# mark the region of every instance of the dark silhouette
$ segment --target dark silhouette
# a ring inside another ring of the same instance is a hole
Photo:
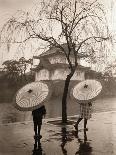
[[[46,112],[45,106],[44,105],[39,108],[32,111],[33,119],[34,126],[35,138],[41,139],[42,137],[40,134],[41,127],[42,123],[43,116],[45,116]]]
[[[67,143],[67,132],[65,127],[63,127],[61,133],[62,131],[62,141],[61,148],[64,155],[67,155],[67,150],[64,148],[66,143]]]
[[[41,146],[40,139],[38,140],[39,139],[35,139],[34,150],[31,152],[33,152],[32,155],[45,155],[45,152],[44,154]]]
[[[63,155],[67,155],[68,154],[66,149],[65,146],[68,142],[71,142],[74,138],[73,134],[72,133],[72,132],[66,130],[68,129],[64,126],[63,128],[62,126],[61,133],[62,139],[61,140],[62,144],[61,142],[61,147]]]
[[[67,155],[68,153],[65,147],[65,145],[69,142],[70,142],[75,138],[73,137],[77,138],[79,145],[79,147],[76,153],[74,154],[77,155],[91,155],[92,151],[92,147],[91,147],[89,142],[87,141],[87,137],[86,130],[84,130],[84,139],[80,139],[78,135],[78,131],[74,131],[73,133],[73,130],[71,134],[69,131],[67,131],[66,127],[62,127],[61,133],[62,137],[61,141],[62,143],[61,142],[61,147],[63,155]]]
[[[80,103],[80,115],[78,120],[74,126],[77,131],[78,129],[78,124],[82,121],[80,120],[84,119],[84,130],[89,130],[86,128],[88,119],[90,119],[92,114],[92,103],[90,102],[88,103]]]
[[[75,137],[77,138],[80,145],[78,151],[74,154],[77,155],[91,155],[92,153],[92,147],[91,147],[89,142],[87,140],[87,135],[85,130],[84,133],[84,140],[80,139],[78,135],[78,131],[77,134]]]

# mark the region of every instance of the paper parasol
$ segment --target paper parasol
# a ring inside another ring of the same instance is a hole
[[[100,93],[102,89],[102,87],[101,83],[95,80],[86,80],[84,81],[83,81],[76,85],[72,90],[71,94],[77,101],[81,103],[85,102],[89,102],[95,99]]]
[[[15,107],[20,110],[23,111],[30,111],[35,109],[41,106],[41,104],[42,106],[44,102],[47,101],[50,96],[50,91],[49,86],[45,83],[38,81],[40,82],[33,82],[26,85],[19,90],[16,95],[15,100]]]

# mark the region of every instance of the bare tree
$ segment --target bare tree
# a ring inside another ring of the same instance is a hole
[[[27,13],[21,22],[20,19],[14,18],[10,19],[7,24],[3,28],[1,34],[1,41],[7,43],[9,49],[9,44],[16,43],[21,44],[26,42],[31,39],[39,39],[45,41],[47,45],[56,47],[63,51],[67,59],[70,71],[66,78],[62,100],[62,122],[65,123],[67,122],[67,97],[69,85],[71,79],[74,74],[76,69],[78,68],[78,64],[77,60],[78,58],[78,54],[82,54],[86,58],[96,62],[99,56],[103,60],[104,55],[107,50],[107,44],[106,42],[110,40],[110,38],[104,12],[103,7],[97,0],[93,1],[75,0],[56,0],[52,1],[42,1],[41,5],[41,9],[37,6],[33,13]],[[67,49],[63,48],[62,43],[67,43]],[[71,55],[73,55],[75,60],[73,64],[71,59]],[[23,38],[19,35],[23,33]],[[3,33],[7,30],[7,34]]]

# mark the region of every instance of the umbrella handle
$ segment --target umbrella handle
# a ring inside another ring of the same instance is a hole
[[[89,86],[86,84],[85,83],[84,88],[87,88]]]
[[[30,89],[26,92],[30,93],[34,90]]]

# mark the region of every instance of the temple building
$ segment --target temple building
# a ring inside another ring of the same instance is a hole
[[[35,73],[35,81],[45,80],[55,82],[55,85],[57,85],[57,95],[58,93],[58,89],[61,92],[58,87],[62,87],[61,81],[65,81],[66,78],[70,71],[68,63],[65,55],[63,51],[61,51],[61,49],[55,47],[51,47],[50,49],[43,53],[38,56],[34,56],[33,60],[34,59],[39,59],[39,64],[33,69]],[[71,83],[75,84],[73,83],[77,82],[76,83],[80,81],[85,80],[86,76],[86,70],[87,72],[90,68],[89,67],[85,67],[80,64],[80,59],[84,57],[82,54],[78,54],[77,57],[78,58],[77,60],[78,64],[77,69],[74,74],[72,78],[71,79]],[[65,48],[65,51],[68,51],[67,44],[62,44],[63,48]],[[72,62],[73,65],[74,63],[74,57],[75,56],[71,55],[70,59]]]
[[[67,75],[69,74],[70,70],[68,67],[68,63],[65,55],[61,50],[61,49],[55,47],[51,47],[49,50],[42,54],[38,56],[34,56],[34,59],[39,59],[40,61],[40,62],[36,67],[34,70],[35,72],[35,81],[46,80],[65,80]],[[78,54],[78,60],[77,58],[78,65],[77,69],[74,74],[71,80],[81,81],[85,79],[85,73],[89,68],[90,67],[85,67],[80,64],[80,59],[84,57],[83,56],[82,54]],[[74,57],[72,54],[71,57],[72,64],[74,64]],[[61,45],[66,49],[67,48],[66,44]]]

